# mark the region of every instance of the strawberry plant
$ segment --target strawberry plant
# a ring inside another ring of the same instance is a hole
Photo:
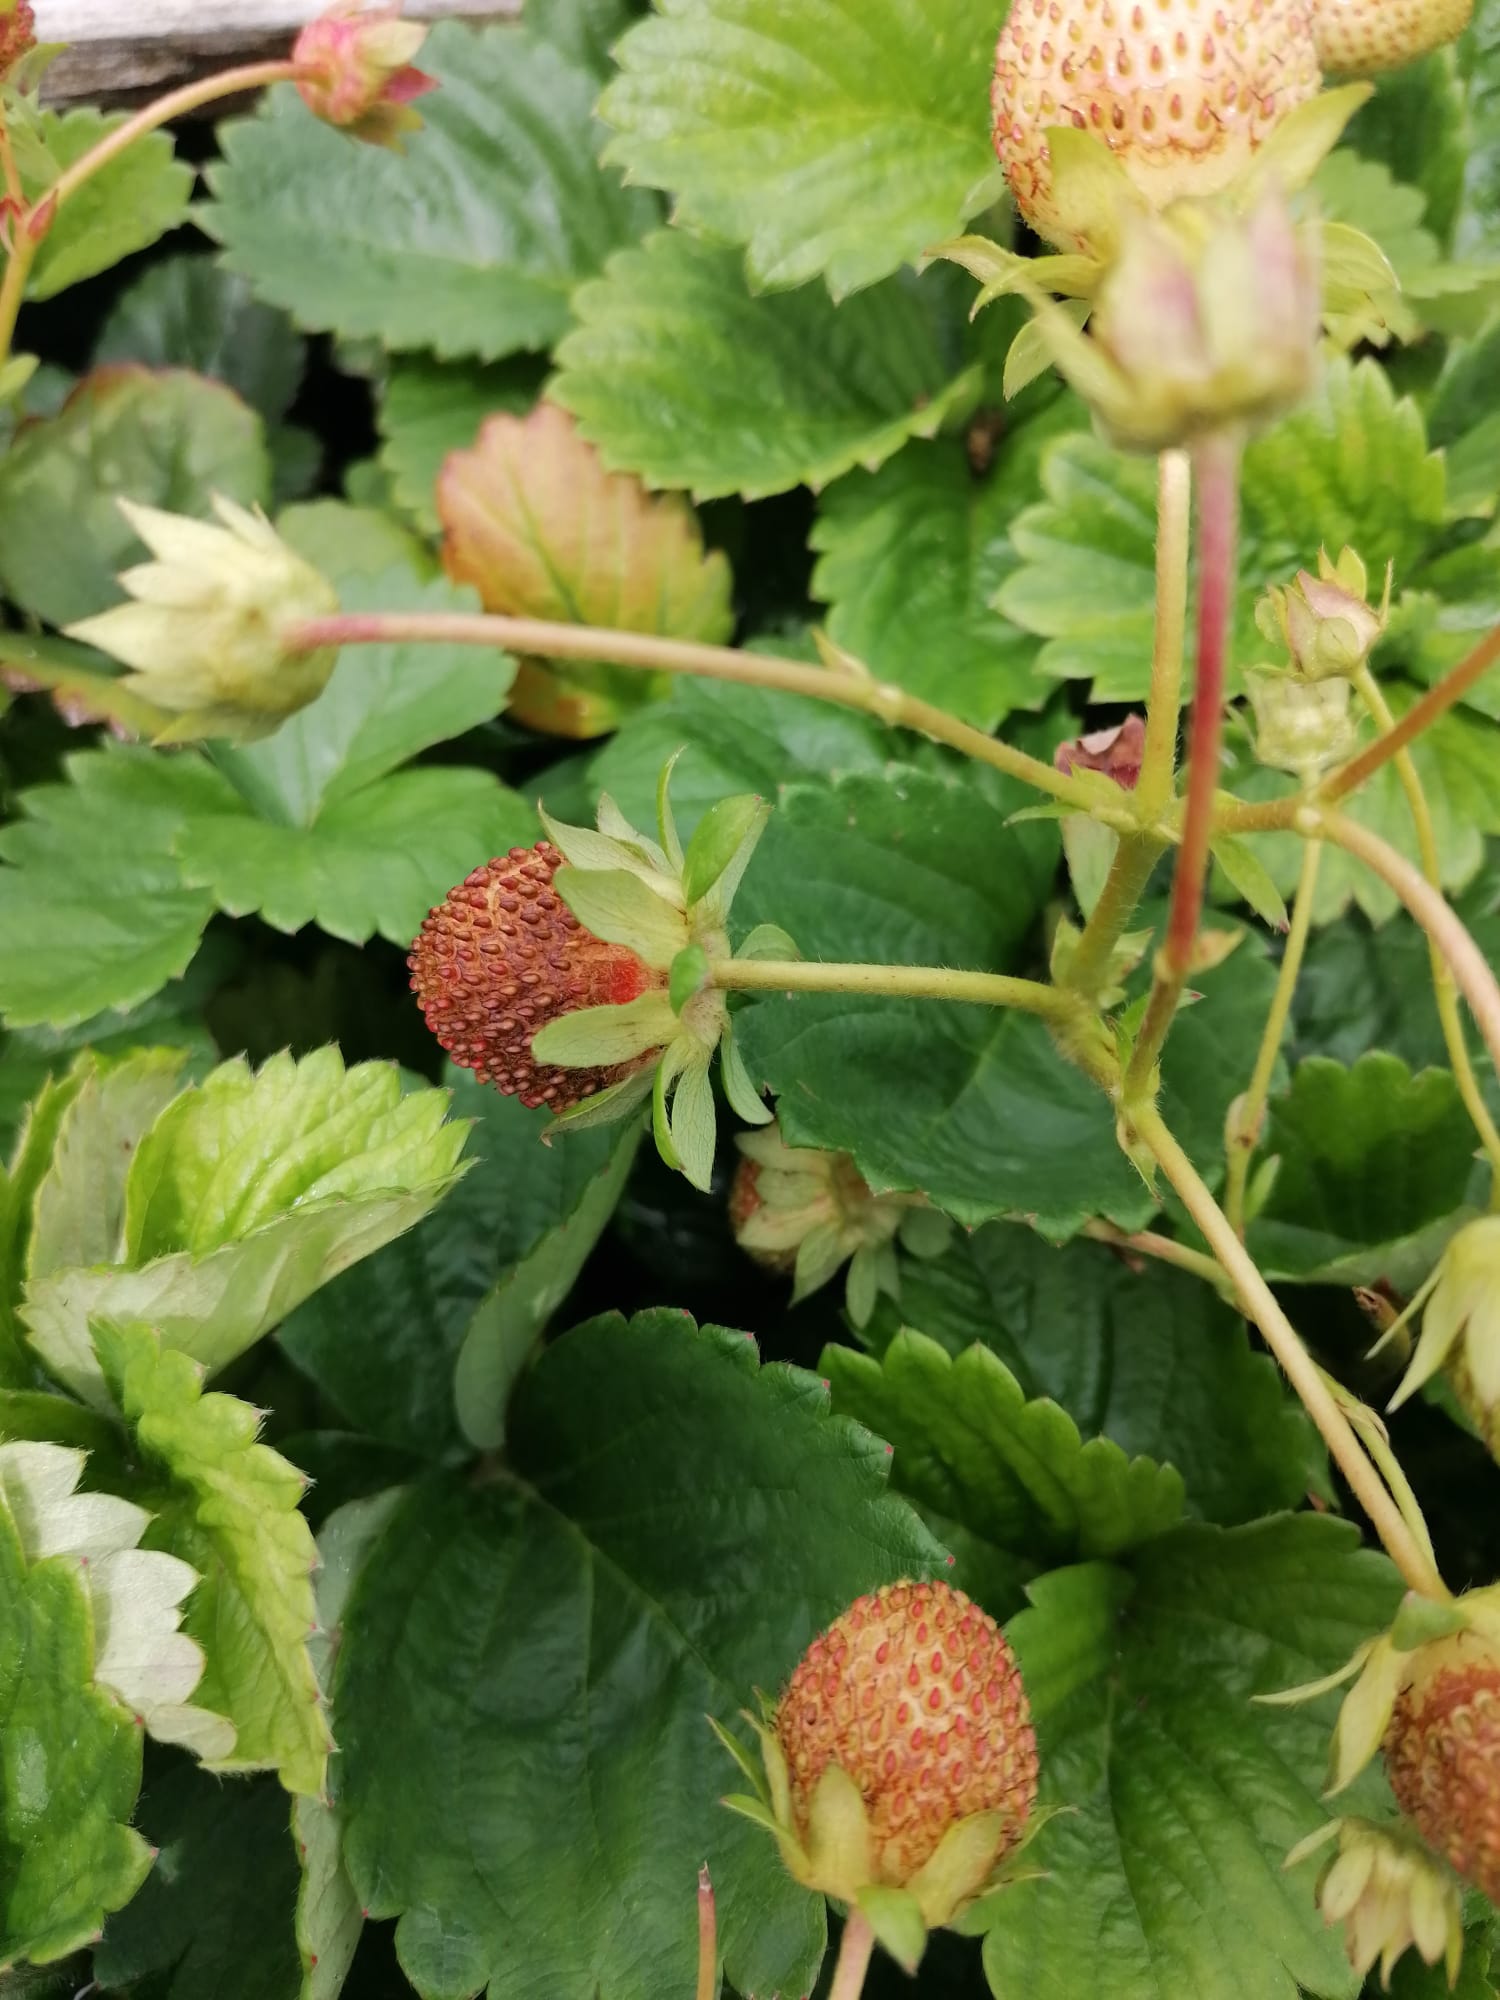
[[[130,111],[60,107],[27,0],[0,1],[0,1994],[253,2000],[789,2000],[887,1995],[1210,2000],[1492,1995],[1500,1871],[1500,939],[1494,871],[1500,840],[1500,13],[1479,0],[529,0],[519,24],[420,23],[340,0],[276,58],[201,77]]]

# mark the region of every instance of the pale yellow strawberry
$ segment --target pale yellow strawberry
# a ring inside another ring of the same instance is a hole
[[[1053,199],[1052,172],[1046,137],[1049,127],[1072,126],[1107,143],[1142,195],[1158,209],[1181,197],[1215,194],[1239,176],[1285,113],[1317,94],[1322,79],[1306,0],[1016,0],[997,46],[992,98],[994,143],[1022,215],[1038,233],[1061,248],[1086,252],[1096,248],[1068,229]]]
[[[1397,67],[1456,38],[1468,25],[1473,13],[1473,0],[1314,0],[1311,19],[1319,57],[1329,72],[1366,75]]]

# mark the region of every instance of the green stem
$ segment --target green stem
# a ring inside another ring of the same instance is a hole
[[[1094,795],[1071,776],[967,724],[950,714],[860,670],[840,671],[714,645],[560,622],[482,614],[430,613],[348,613],[304,622],[284,635],[287,651],[297,652],[362,643],[437,643],[488,646],[525,656],[607,662],[627,669],[686,674],[804,695],[875,716],[888,725],[909,728],[1001,770],[1033,788],[1102,819]],[[1112,823],[1129,827],[1128,795],[1122,794],[1122,804]]]
[[[1191,515],[1191,461],[1184,451],[1166,451],[1159,458],[1154,646],[1145,743],[1135,799],[1142,825],[1150,825],[1170,801],[1174,787],[1177,740],[1179,730],[1186,617]]]
[[[1151,1102],[1132,1107],[1131,1118],[1135,1135],[1153,1155],[1234,1286],[1248,1316],[1253,1320],[1314,1422],[1349,1485],[1410,1589],[1443,1601],[1450,1595],[1429,1553],[1422,1548],[1364,1450],[1346,1415],[1218,1203]]]
[[[990,1005],[1031,1013],[1058,1023],[1080,1024],[1091,1011],[1078,996],[1041,982],[995,974],[951,970],[947,968],[746,959],[714,961],[708,966],[711,983],[720,990],[796,993],[845,993]]]
[[[1102,891],[1080,938],[1065,979],[1068,989],[1093,1000],[1108,982],[1111,957],[1136,910],[1165,844],[1153,834],[1122,834]]]
[[[1296,829],[1307,837],[1320,835],[1363,862],[1392,889],[1421,926],[1447,964],[1482,1033],[1492,1062],[1500,1069],[1500,983],[1470,933],[1443,896],[1405,856],[1362,824],[1344,815],[1303,806]]]
[[[1491,1166],[1491,1205],[1500,1204],[1500,1133],[1485,1103],[1469,1050],[1453,974],[1438,948],[1429,939],[1429,954],[1434,997],[1450,1064],[1462,1100]],[[1421,868],[1428,882],[1441,892],[1441,865],[1433,821],[1419,773],[1409,750],[1402,749],[1394,754],[1394,768],[1405,794],[1416,835]],[[1355,685],[1365,706],[1384,735],[1395,730],[1394,716],[1367,664],[1355,675]]]
[[[91,178],[142,137],[174,119],[221,98],[296,78],[299,67],[288,59],[245,65],[185,85],[142,109],[84,153],[13,222],[12,250],[0,288],[0,363],[9,354],[31,267],[56,213]]]
[[[851,1907],[846,1919],[832,1985],[827,2000],[859,2000],[874,1947],[874,1932],[868,1921],[857,1908]]]
[[[1248,1088],[1231,1110],[1227,1138],[1225,1211],[1237,1235],[1243,1235],[1245,1200],[1251,1162],[1260,1139],[1272,1079],[1289,1020],[1310,931],[1323,843],[1315,839],[1306,842],[1290,928],[1273,997]]]
[[[1103,1219],[1093,1219],[1085,1224],[1081,1233],[1086,1237],[1115,1249],[1125,1254],[1150,1258],[1196,1276],[1221,1293],[1232,1292],[1232,1287],[1215,1259],[1182,1243],[1154,1232],[1128,1232]]]
[[[1198,638],[1187,791],[1165,941],[1157,956],[1156,976],[1124,1082],[1124,1100],[1130,1104],[1153,1093],[1159,1056],[1171,1026],[1191,967],[1207,881],[1221,750],[1225,678],[1236,563],[1240,442],[1237,435],[1219,434],[1204,441],[1197,449],[1199,560]]]

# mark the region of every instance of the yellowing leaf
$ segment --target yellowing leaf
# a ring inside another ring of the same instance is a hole
[[[438,512],[445,532],[444,561],[450,577],[474,586],[490,611],[718,643],[729,636],[732,625],[730,565],[720,552],[705,553],[696,515],[682,496],[650,494],[637,477],[605,471],[598,451],[579,436],[573,418],[544,402],[525,416],[495,414],[485,422],[473,447],[450,454],[438,482]],[[511,709],[530,725],[567,736],[592,737],[615,727],[622,714],[661,691],[661,677],[596,664],[524,661],[512,695]]]

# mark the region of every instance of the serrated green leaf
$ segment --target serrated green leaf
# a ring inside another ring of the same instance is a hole
[[[383,442],[379,461],[390,477],[395,501],[425,532],[436,534],[440,528],[435,495],[437,478],[449,453],[472,445],[485,418],[501,412],[519,416],[534,406],[542,389],[543,367],[529,355],[495,366],[443,364],[429,357],[417,355],[394,359],[382,391],[377,418]]]
[[[202,220],[223,245],[227,264],[305,327],[380,339],[387,347],[490,359],[551,344],[567,322],[570,290],[657,219],[659,204],[647,193],[625,190],[596,167],[592,108],[599,82],[593,69],[530,32],[507,25],[481,30],[450,21],[433,29],[422,50],[422,66],[440,85],[423,106],[423,126],[401,156],[351,144],[347,136],[311,118],[289,85],[271,92],[258,116],[222,128],[222,161],[208,173],[214,200]]]
[[[281,312],[256,300],[248,284],[207,256],[184,253],[157,261],[120,295],[103,324],[94,352],[94,364],[133,363],[155,368],[182,367],[227,384],[271,425],[283,418],[295,397],[305,364],[306,346]]]
[[[112,1263],[120,1257],[127,1173],[140,1139],[181,1088],[185,1051],[170,1048],[145,1050],[107,1063],[88,1053],[74,1066],[78,1085],[60,1119],[47,1171],[36,1187],[25,1265],[26,1280],[33,1283],[67,1267]]]
[[[475,1122],[465,1149],[473,1168],[421,1224],[320,1289],[284,1321],[278,1336],[281,1346],[352,1424],[387,1443],[425,1457],[447,1458],[463,1446],[454,1401],[454,1365],[478,1317],[502,1299],[506,1325],[514,1324],[508,1288],[585,1204],[629,1137],[619,1125],[570,1134],[544,1145],[545,1111],[531,1111],[450,1064],[443,1079],[453,1094],[453,1116]]]
[[[291,1920],[298,1877],[285,1792],[271,1781],[225,1783],[180,1763],[153,1775],[140,1799],[139,1821],[160,1851],[150,1878],[130,1907],[110,1920],[94,1955],[93,1974],[103,1992],[146,1996],[158,2000],[295,2000],[298,1964]]]
[[[1040,1569],[1068,1561],[1121,1554],[1178,1525],[1185,1495],[1180,1473],[1144,1457],[1130,1458],[1109,1438],[1083,1439],[1071,1417],[1051,1399],[1029,1399],[993,1350],[977,1342],[955,1358],[924,1334],[904,1330],[878,1360],[842,1346],[825,1347],[818,1367],[832,1385],[836,1411],[856,1417],[893,1446],[892,1485],[918,1505],[934,1531],[958,1556],[952,1579],[1002,1618],[1021,1607],[1023,1582]]]
[[[317,1556],[311,1532],[299,1509],[306,1478],[285,1459],[257,1441],[261,1414],[232,1396],[202,1390],[202,1371],[187,1355],[164,1348],[149,1327],[99,1324],[93,1332],[99,1364],[152,1475],[165,1483],[152,1494],[155,1516],[149,1542],[189,1562],[201,1578],[186,1612],[185,1629],[202,1645],[207,1663],[197,1694],[200,1704],[234,1722],[233,1753],[210,1761],[210,1768],[232,1771],[276,1769],[288,1791],[318,1795],[323,1787],[331,1740],[307,1646],[315,1620],[312,1576]]]
[[[427,911],[483,857],[502,853],[535,837],[532,807],[485,771],[453,767],[422,767],[395,772],[328,806],[309,828],[285,827],[249,817],[192,825],[179,843],[179,865],[189,883],[210,890],[217,905],[232,915],[257,914],[275,928],[292,933],[310,923],[356,944],[378,934],[403,947],[413,937]]]
[[[12,1028],[42,1022],[66,1028],[109,1008],[131,1007],[149,998],[188,967],[214,908],[211,895],[185,886],[170,849],[178,831],[237,811],[233,791],[198,756],[185,752],[167,758],[141,748],[115,746],[74,754],[64,761],[68,782],[44,785],[22,793],[17,818],[0,832],[0,904],[0,928],[8,947],[0,956],[0,1009]]]
[[[697,1953],[694,1875],[706,1858],[715,1884],[727,1976],[741,1993],[809,1992],[823,1942],[822,1903],[791,1884],[770,1841],[720,1808],[716,1797],[733,1770],[704,1721],[705,1710],[728,1724],[757,1687],[776,1688],[816,1629],[865,1587],[928,1569],[939,1554],[907,1507],[884,1492],[882,1448],[829,1418],[815,1379],[780,1367],[758,1370],[752,1341],[661,1312],[594,1321],[550,1345],[521,1382],[512,1408],[506,1469],[488,1483],[440,1475],[411,1490],[372,1552],[348,1605],[335,1689],[347,1865],[373,1916],[398,1916],[397,1948],[408,1977],[425,1997],[488,1988],[493,2000],[544,1990],[552,2000],[651,2000],[691,1989]],[[452,1620],[488,1603],[455,1655]],[[523,1896],[529,1919],[519,1928],[505,1911]],[[431,1661],[447,1661],[436,1703]]]
[[[193,186],[193,169],[176,160],[171,136],[159,130],[140,138],[89,179],[59,208],[40,246],[27,285],[28,298],[45,300],[145,248],[186,219]],[[126,122],[126,113],[106,115],[92,108],[77,108],[64,113],[47,110],[38,114],[37,135],[57,167],[65,170]],[[22,175],[26,193],[34,201],[51,182]]]
[[[1000,181],[984,117],[997,22],[988,0],[876,0],[874,5],[808,7],[803,0],[677,0],[627,34],[614,52],[621,71],[605,93],[599,112],[617,133],[604,155],[639,181],[671,191],[679,220],[713,237],[746,244],[749,274],[756,287],[793,287],[823,273],[835,298],[883,278],[946,238],[999,192]]]
[[[1442,534],[1447,513],[1443,456],[1431,452],[1416,402],[1400,398],[1377,363],[1336,360],[1329,365],[1317,395],[1247,445],[1242,470],[1242,537],[1230,673],[1265,656],[1265,642],[1253,623],[1253,604],[1269,583],[1286,581],[1325,545],[1331,553],[1352,544],[1376,577],[1393,560],[1399,586]],[[1095,701],[1140,701],[1148,693],[1154,604],[1155,474],[1149,460],[1116,452],[1092,436],[1073,436],[1052,443],[1042,460],[1043,501],[1018,515],[1011,536],[1025,563],[1000,590],[998,606],[1015,623],[1046,638],[1037,669],[1064,678],[1089,678]]]
[[[960,440],[946,438],[908,446],[871,478],[848,477],[823,496],[810,541],[821,557],[813,575],[813,593],[830,605],[828,634],[876,674],[989,730],[1013,710],[1042,707],[1054,691],[1051,676],[1037,671],[1037,640],[995,609],[997,594],[1019,565],[1009,531],[1017,513],[1033,497],[1042,447],[1070,417],[1070,404],[1060,398],[1050,411],[1006,435],[990,469],[976,475]]]
[[[995,1351],[1029,1397],[1051,1397],[1067,1411],[1085,1437],[1107,1436],[1129,1456],[1174,1465],[1184,1478],[1188,1512],[1231,1526],[1301,1502],[1307,1491],[1326,1487],[1326,1470],[1315,1432],[1267,1356],[1252,1350],[1243,1322],[1198,1279],[1159,1268],[1135,1271],[1107,1249],[1079,1242],[1057,1250],[1029,1230],[994,1224],[956,1240],[935,1261],[903,1261],[901,1303],[865,1333],[879,1345],[903,1322],[939,1341],[956,1360],[977,1338]]]
[[[1388,1281],[1398,1292],[1411,1293],[1428,1276],[1448,1238],[1483,1205],[1483,1175],[1476,1171],[1474,1133],[1451,1073],[1433,1067],[1414,1075],[1398,1057],[1372,1049],[1349,1068],[1316,1056],[1297,1066],[1288,1093],[1272,1100],[1262,1152],[1280,1160],[1269,1198],[1252,1226],[1249,1243],[1262,1270],[1274,1279],[1349,1285]]]
[[[571,302],[578,323],[559,344],[549,395],[578,418],[581,435],[599,447],[607,468],[637,472],[651,485],[690,488],[699,499],[735,492],[757,499],[803,483],[819,488],[856,465],[877,468],[911,437],[930,437],[978,385],[971,372],[955,374],[943,358],[924,303],[901,279],[838,306],[812,287],[792,294],[752,295],[732,251],[668,229],[612,259],[603,277],[581,287]]]
[[[97,613],[118,601],[117,573],[140,555],[140,544],[116,505],[119,495],[178,514],[205,515],[215,492],[250,506],[269,498],[270,470],[261,421],[228,387],[188,372],[121,365],[95,371],[84,378],[57,415],[27,426],[0,460],[0,582],[11,601],[50,624],[63,625]]]
[[[345,1069],[337,1050],[327,1047],[298,1062],[283,1051],[253,1076],[242,1060],[226,1063],[167,1107],[138,1147],[127,1181],[123,1263],[57,1272],[28,1287],[23,1316],[33,1346],[54,1373],[89,1401],[105,1394],[87,1327],[89,1316],[153,1324],[168,1346],[182,1348],[210,1369],[222,1367],[330,1277],[419,1221],[452,1182],[466,1127],[443,1122],[447,1093],[418,1089],[403,1098],[396,1066],[372,1063]]]
[[[1251,1697],[1327,1673],[1389,1619],[1401,1586],[1384,1558],[1359,1548],[1356,1532],[1344,1522],[1307,1516],[1278,1518],[1233,1531],[1188,1526],[1137,1551],[1128,1570],[1098,1563],[1055,1573],[1032,1586],[1033,1606],[1008,1627],[1030,1695],[1043,1773],[1042,1802],[1068,1805],[1037,1837],[1033,1863],[1047,1875],[1003,1891],[990,1906],[984,1965],[994,1994],[1068,2000],[1085,1988],[1132,2000],[1190,1991],[1204,2000],[1294,2000],[1299,1987],[1326,2000],[1351,2000],[1360,1984],[1314,1904],[1315,1861],[1283,1873],[1288,1848],[1327,1818],[1322,1792],[1334,1697],[1295,1710],[1254,1706]]]

